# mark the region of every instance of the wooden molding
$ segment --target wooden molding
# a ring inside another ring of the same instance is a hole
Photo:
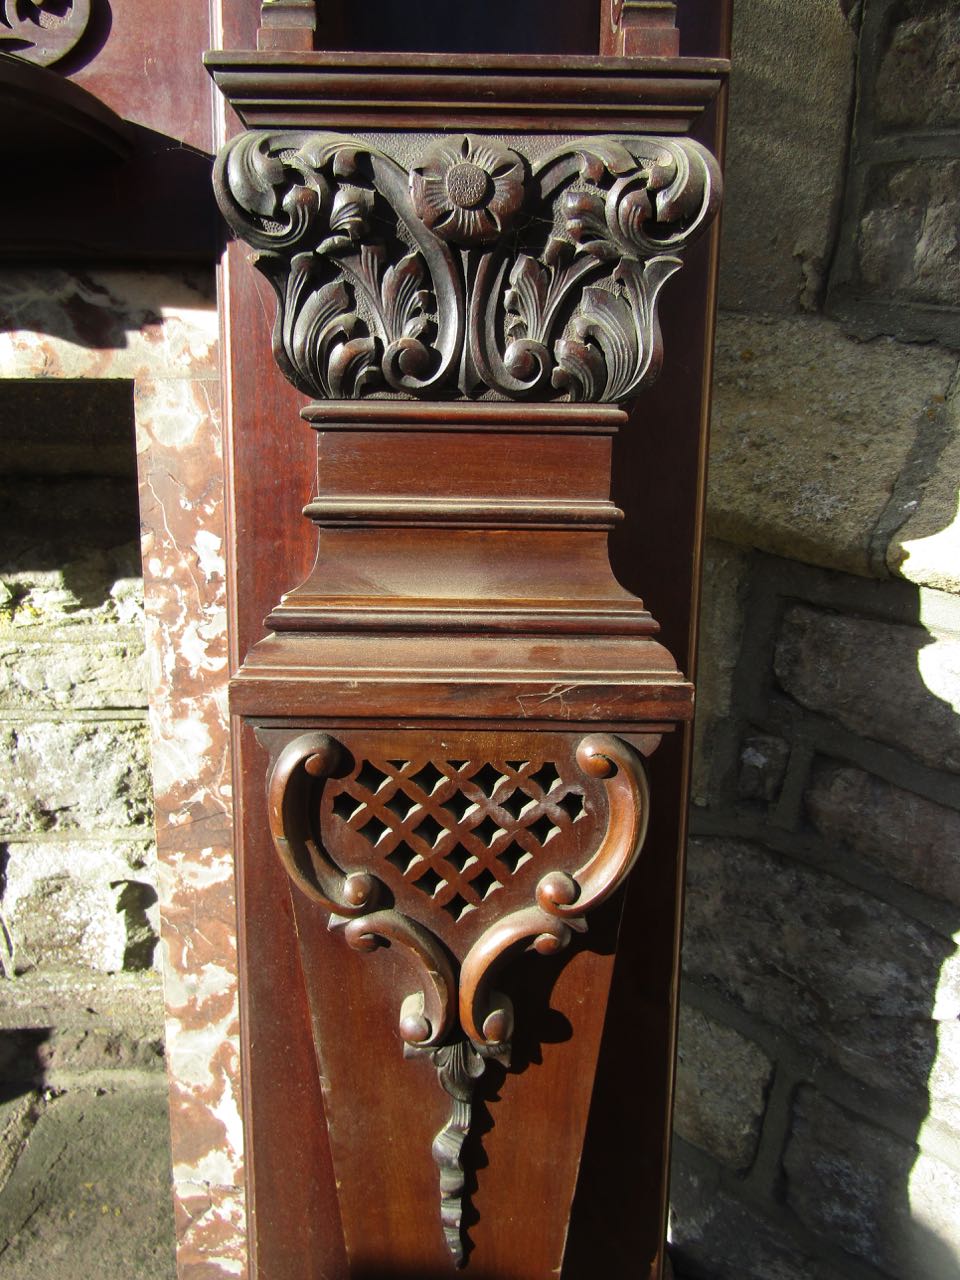
[[[619,133],[687,134],[719,92],[730,67],[724,58],[602,57],[584,55],[438,54],[302,52],[295,55],[279,51],[257,53],[216,51],[204,57],[208,70],[247,129],[397,129],[436,132],[480,130],[500,133],[537,132],[546,134]]]
[[[317,0],[262,0],[260,25],[257,35],[257,46],[259,50],[278,49],[288,51],[298,51],[313,50],[317,24]]]
[[[282,919],[316,1059],[346,1258],[336,1276],[439,1275],[470,1260],[472,1209],[480,1274],[545,1276],[561,1269],[617,943],[618,893],[633,872],[663,889],[676,850],[643,858],[651,800],[645,760],[692,712],[693,691],[635,586],[659,555],[671,521],[643,519],[630,574],[613,572],[608,541],[630,504],[612,489],[615,450],[630,449],[639,472],[682,440],[695,452],[701,429],[697,383],[703,362],[703,300],[672,280],[687,260],[704,280],[702,245],[721,201],[718,163],[690,131],[705,124],[728,67],[722,59],[681,59],[673,3],[602,3],[613,57],[315,52],[307,4],[264,0],[258,53],[212,53],[206,65],[247,128],[224,148],[216,164],[217,202],[278,298],[272,348],[277,371],[310,402],[301,407],[245,344],[264,303],[231,249],[233,412],[248,435],[236,437],[237,537],[248,552],[237,581],[248,602],[230,698],[243,744],[244,884],[250,886],[248,943],[289,975],[288,956],[259,932]],[[662,967],[673,924],[657,925],[658,986],[649,1007],[672,1008]],[[535,1162],[536,1205],[499,1240]],[[269,1150],[265,1223],[284,1190]],[[298,441],[296,409],[315,432],[316,470]],[[261,1062],[269,978],[258,985],[260,1041],[247,1052]],[[653,388],[663,363],[677,371],[671,399]],[[657,309],[668,300],[675,316],[666,348]],[[271,1226],[270,1270],[286,1246]],[[564,1097],[562,1151],[550,1141]],[[370,1224],[370,1199],[383,1207],[383,1222]],[[663,1162],[651,1136],[649,1166]]]
[[[677,5],[674,0],[601,0],[601,26],[600,53],[612,56],[641,56],[678,57],[680,45],[680,34],[677,24]]]

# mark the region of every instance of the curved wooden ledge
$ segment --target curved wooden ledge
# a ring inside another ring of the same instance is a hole
[[[16,55],[0,51],[0,106],[9,120],[17,119],[16,127],[5,130],[0,149],[4,154],[36,153],[39,148],[54,147],[56,155],[61,158],[68,154],[85,157],[102,155],[126,160],[133,152],[132,132],[129,125],[94,95],[56,73]]]

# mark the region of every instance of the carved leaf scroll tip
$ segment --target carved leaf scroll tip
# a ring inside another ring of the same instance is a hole
[[[325,780],[338,768],[342,755],[340,745],[326,734],[311,732],[300,735],[287,744],[274,763],[267,780],[267,805],[269,828],[274,845],[284,867],[294,884],[305,894],[335,916],[352,917],[370,910],[378,897],[380,886],[375,878],[364,873],[346,874],[332,861],[313,828],[308,795],[315,782]]]
[[[400,1035],[405,1044],[416,1049],[431,1048],[443,1043],[455,1020],[457,983],[452,964],[444,948],[427,929],[395,910],[381,910],[346,922],[344,928],[346,942],[357,951],[368,952],[383,944],[400,946],[412,960],[422,987],[404,999],[400,1015]]]
[[[609,898],[626,879],[640,854],[645,840],[649,816],[649,785],[643,760],[624,739],[608,734],[590,734],[579,743],[576,755],[578,764],[585,775],[604,781],[609,811],[607,828],[598,848],[574,876],[561,872],[549,873],[537,886],[537,901],[543,911],[571,923]]]
[[[433,1052],[433,1059],[440,1085],[452,1100],[449,1118],[433,1140],[432,1154],[439,1171],[441,1224],[447,1246],[456,1266],[461,1268],[466,1261],[462,1229],[463,1203],[466,1180],[461,1157],[463,1146],[471,1125],[475,1084],[485,1070],[484,1058],[466,1041],[460,1039]]]

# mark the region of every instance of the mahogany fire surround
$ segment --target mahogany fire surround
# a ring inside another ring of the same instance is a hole
[[[258,52],[210,53],[207,67],[245,127],[220,152],[214,181],[221,210],[277,296],[272,355],[287,381],[309,399],[300,412],[317,434],[316,490],[302,513],[318,530],[314,568],[294,587],[310,525],[296,526],[298,471],[271,442],[298,429],[284,418],[282,393],[245,408],[244,395],[260,387],[263,313],[248,264],[231,259],[225,274],[234,450],[236,725],[246,1098],[254,1274],[272,1278],[442,1276],[463,1265],[477,1276],[539,1280],[564,1265],[613,968],[625,881],[640,859],[658,798],[647,764],[663,738],[690,721],[694,693],[641,599],[613,574],[607,541],[624,516],[610,494],[619,432],[700,431],[701,422],[643,420],[650,388],[666,357],[658,311],[720,205],[720,166],[690,131],[714,105],[728,69],[722,58],[678,58],[672,4],[612,6],[605,29],[659,12],[647,39],[620,40],[634,56],[420,55],[314,52],[308,4],[265,0]],[[648,1145],[660,1171],[656,1200],[639,1213],[660,1225],[638,1247],[636,1275],[662,1274],[663,1126]],[[696,402],[702,402],[706,293],[694,298]],[[272,597],[264,635],[242,625],[246,602]],[[262,561],[243,560],[260,516],[273,539]],[[260,435],[240,441],[243,421]]]

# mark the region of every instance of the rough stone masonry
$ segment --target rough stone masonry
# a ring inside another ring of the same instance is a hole
[[[738,1],[712,448],[694,797],[688,871],[672,1222],[674,1268],[690,1280],[948,1280],[960,1275],[960,853],[960,312],[957,166],[960,162],[960,14],[950,0]]]
[[[147,737],[142,598],[131,382],[127,380],[7,380],[0,394],[0,524],[0,1136],[0,1268],[5,1276],[129,1275],[170,1278],[173,1268],[166,1074],[163,1069],[162,998],[156,960],[158,922],[150,760]]]

